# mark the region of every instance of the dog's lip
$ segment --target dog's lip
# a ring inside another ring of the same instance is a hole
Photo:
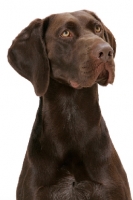
[[[98,83],[102,85],[112,84],[114,81],[114,66],[104,65],[104,67],[100,74],[99,75],[96,81]]]
[[[76,89],[80,89],[81,87],[79,83],[75,81],[71,80],[69,82],[71,86],[72,87]]]
[[[112,84],[114,81],[114,73],[111,72],[114,72],[114,66],[112,66],[112,70],[110,66],[108,67],[109,66],[105,67],[105,68],[108,72],[109,74],[108,79],[108,83]]]

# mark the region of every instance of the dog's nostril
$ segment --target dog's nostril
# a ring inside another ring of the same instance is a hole
[[[109,57],[113,57],[113,51],[109,51],[108,55]]]
[[[99,54],[99,58],[101,58],[103,56],[103,52],[100,52]]]

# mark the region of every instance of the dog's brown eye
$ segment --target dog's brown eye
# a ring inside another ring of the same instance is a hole
[[[72,34],[69,30],[65,30],[61,35],[61,37],[72,37]]]
[[[100,25],[96,25],[95,27],[95,31],[96,33],[100,33],[101,31],[102,30]]]

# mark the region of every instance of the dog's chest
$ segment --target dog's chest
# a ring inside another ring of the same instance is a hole
[[[78,199],[82,200],[93,199],[102,199],[102,195],[103,189],[100,185],[101,184],[95,184],[89,181],[83,181],[78,183],[73,176],[69,175],[61,180],[60,181],[57,185],[54,185],[51,189],[51,195],[53,200],[56,199],[75,200],[73,199],[78,200]]]

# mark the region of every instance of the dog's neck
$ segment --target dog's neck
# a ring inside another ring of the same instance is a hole
[[[79,89],[75,89],[65,85],[59,83],[51,79],[47,92],[44,96],[40,98],[40,104],[37,115],[32,132],[32,135],[30,143],[28,143],[32,145],[32,141],[34,141],[37,149],[41,148],[42,155],[46,153],[45,146],[51,148],[47,151],[51,151],[49,155],[56,159],[63,165],[62,163],[68,162],[66,168],[71,171],[73,170],[73,164],[75,165],[75,161],[71,161],[76,158],[80,162],[82,162],[82,157],[85,156],[87,161],[89,161],[88,165],[96,162],[100,162],[100,157],[101,151],[105,156],[105,146],[109,145],[109,141],[106,127],[103,118],[101,117],[101,113],[98,101],[98,88],[97,83],[90,88]],[[97,173],[93,175],[89,174],[90,180],[97,180]],[[102,143],[100,143],[100,137],[104,137],[104,148],[101,147]],[[93,161],[94,151],[97,156]],[[86,173],[81,176],[84,181]],[[30,153],[33,154],[33,151],[28,150]],[[106,152],[107,157],[111,155]],[[86,158],[85,152],[89,152],[88,153]],[[29,144],[29,148],[29,149],[33,149]],[[102,149],[100,152],[99,154],[99,149]],[[68,160],[70,156],[70,161]],[[39,141],[38,143],[35,141]]]
[[[98,101],[98,86],[99,85],[95,84],[90,88],[76,89],[70,87],[66,85],[61,84],[51,79],[49,87],[47,92],[43,98],[43,110],[44,120],[48,122],[50,118],[52,119],[51,123],[54,123],[49,126],[51,126],[58,127],[58,123],[63,128],[67,127],[69,129],[74,128],[74,130],[77,124],[77,129],[83,123],[85,127],[94,127],[98,126],[100,121],[101,115],[100,109]]]

